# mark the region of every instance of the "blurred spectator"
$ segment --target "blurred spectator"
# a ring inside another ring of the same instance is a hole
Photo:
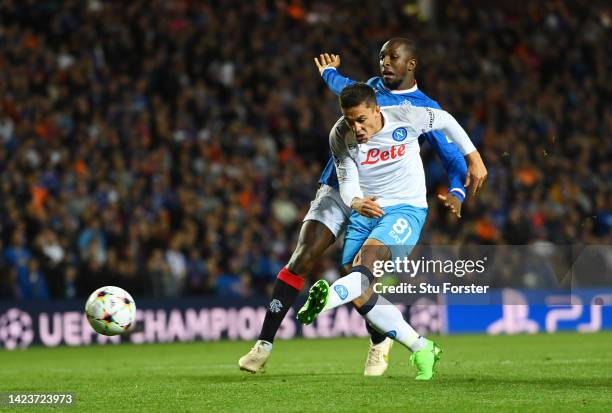
[[[44,228],[37,236],[34,242],[36,254],[40,262],[41,270],[46,276],[50,295],[54,298],[61,298],[65,296],[66,291],[65,278],[66,266],[69,265],[67,261],[67,254],[60,242],[56,233],[49,228]]]
[[[217,2],[173,2],[136,0],[128,2],[23,2],[7,0],[0,3],[0,266],[0,296],[16,298],[82,298],[98,287],[114,281],[138,295],[169,296],[216,293],[237,298],[266,293],[278,269],[288,260],[298,234],[300,221],[316,191],[319,175],[328,154],[328,131],[338,117],[338,103],[319,78],[311,57],[325,51],[342,53],[342,72],[362,81],[377,73],[377,53],[383,42],[394,35],[413,34],[421,44],[417,76],[419,87],[457,117],[480,147],[489,168],[489,179],[479,197],[467,197],[460,222],[452,219],[433,197],[447,179],[428,146],[422,149],[430,195],[430,214],[421,240],[449,243],[465,242],[527,244],[534,242],[610,244],[612,240],[612,110],[610,106],[610,10],[598,2],[535,2],[524,6],[510,2],[440,1],[434,21],[422,21],[399,2],[364,1],[356,9],[352,1],[298,3],[225,0]],[[340,243],[336,243],[316,275],[332,279]]]
[[[167,263],[171,274],[171,278],[167,280],[166,289],[166,296],[178,296],[182,293],[187,273],[187,260],[182,251],[181,250],[181,240],[178,235],[177,235],[172,238],[170,245],[165,254],[165,260]]]
[[[251,295],[251,275],[247,272],[240,272],[240,262],[236,259],[230,259],[228,269],[216,278],[214,286],[216,295],[232,298],[243,298]]]

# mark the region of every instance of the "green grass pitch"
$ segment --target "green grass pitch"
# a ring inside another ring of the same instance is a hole
[[[238,370],[237,359],[247,351],[252,343],[232,342],[104,346],[47,349],[37,348],[12,352],[0,351],[0,391],[71,392],[76,393],[77,405],[70,407],[61,407],[62,411],[101,411],[244,412],[364,412],[519,411],[612,411],[612,332],[595,334],[565,334],[522,336],[448,336],[435,338],[445,350],[434,382],[417,383],[413,380],[415,369],[408,364],[409,351],[396,344],[391,353],[391,366],[384,377],[366,379],[362,374],[368,339],[337,339],[277,341],[265,374],[252,375]],[[11,407],[1,404],[0,411],[60,411],[59,407]]]

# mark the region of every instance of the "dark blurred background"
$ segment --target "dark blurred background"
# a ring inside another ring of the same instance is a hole
[[[446,174],[430,148],[422,146],[430,197],[430,213],[421,241],[436,244],[610,244],[612,220],[612,66],[611,5],[603,1],[239,1],[0,1],[0,299],[54,299],[83,297],[101,285],[118,284],[138,297],[204,295],[243,297],[264,295],[293,250],[302,218],[314,196],[319,175],[328,155],[327,134],[339,114],[335,96],[327,90],[312,61],[321,51],[341,54],[341,72],[360,81],[378,74],[378,50],[389,37],[413,34],[421,46],[417,76],[419,87],[457,117],[484,155],[490,175],[480,196],[466,199],[462,220],[454,220],[438,205],[434,194],[447,188]],[[340,243],[336,244],[314,272],[312,277],[336,278]]]

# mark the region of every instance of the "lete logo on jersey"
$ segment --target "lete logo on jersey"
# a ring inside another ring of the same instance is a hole
[[[406,144],[402,144],[400,145],[394,145],[388,150],[384,150],[382,151],[377,148],[372,148],[368,150],[365,160],[360,163],[362,165],[372,165],[390,160],[394,160],[402,157],[406,154]]]
[[[400,142],[406,139],[408,135],[408,133],[406,129],[402,127],[398,127],[400,128],[397,128],[393,131],[392,136],[395,141]]]

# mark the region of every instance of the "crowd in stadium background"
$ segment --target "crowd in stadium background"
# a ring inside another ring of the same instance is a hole
[[[362,81],[377,74],[378,49],[389,37],[412,34],[419,45],[418,86],[458,119],[483,154],[490,176],[477,198],[467,197],[461,220],[455,220],[435,199],[435,193],[446,189],[446,175],[430,148],[422,146],[430,198],[429,214],[421,241],[435,243],[527,244],[532,242],[604,244],[612,243],[612,126],[610,53],[612,16],[602,2],[532,2],[489,9],[484,1],[441,1],[434,21],[422,21],[405,2],[368,1],[370,7],[355,7],[356,2],[245,1],[133,1],[128,3],[96,1],[5,1],[0,6],[0,297],[4,299],[80,298],[102,285],[119,285],[138,296],[170,297],[207,294],[240,297],[268,294],[269,286],[290,255],[328,153],[328,132],[340,113],[336,97],[325,87],[311,58],[324,51],[342,55],[341,73]],[[339,242],[312,275],[334,277]]]

